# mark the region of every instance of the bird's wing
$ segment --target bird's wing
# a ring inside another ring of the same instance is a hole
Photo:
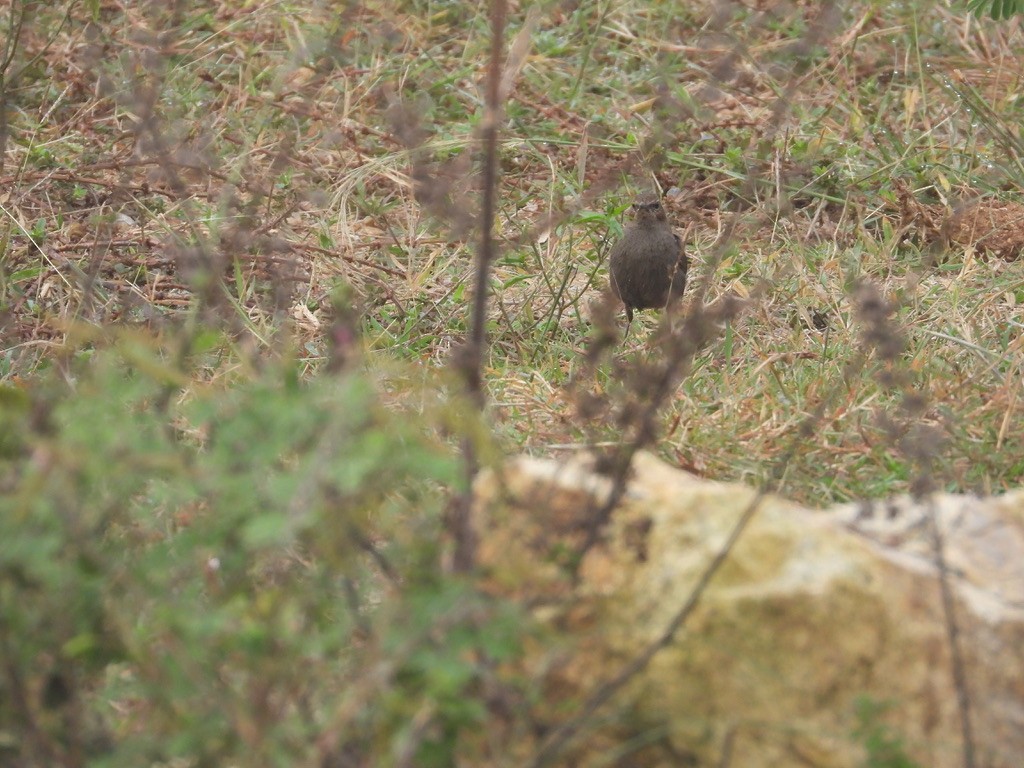
[[[621,300],[621,293],[613,270],[610,270],[609,273],[610,285],[613,292],[615,296]]]

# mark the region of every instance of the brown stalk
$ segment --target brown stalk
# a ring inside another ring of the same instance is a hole
[[[964,768],[971,768],[975,766],[973,729],[971,718],[971,706],[967,676],[960,640],[960,631],[955,612],[955,604],[950,583],[950,573],[945,556],[944,538],[939,525],[935,503],[930,497],[927,502],[929,512],[928,517],[935,561],[939,576],[939,583],[947,640],[950,647],[952,672],[960,717],[963,763]]]
[[[482,378],[482,360],[486,342],[486,316],[490,270],[496,251],[493,234],[498,182],[498,126],[501,114],[501,94],[503,43],[507,11],[505,0],[493,0],[490,12],[492,38],[488,71],[485,108],[481,131],[483,163],[483,196],[480,217],[480,237],[475,274],[475,281],[469,339],[455,362],[462,375],[470,402],[479,414],[484,410],[485,400]],[[476,556],[476,536],[471,515],[472,499],[472,483],[479,469],[479,462],[473,439],[465,436],[462,441],[466,485],[460,497],[454,501],[449,523],[454,542],[453,567],[455,572],[466,573],[474,567]]]

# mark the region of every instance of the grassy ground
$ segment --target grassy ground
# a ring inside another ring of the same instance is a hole
[[[629,372],[657,360],[656,313],[645,312],[623,346],[580,379],[606,276],[605,260],[632,195],[659,184],[679,231],[688,230],[692,268],[687,307],[731,293],[750,298],[745,310],[703,349],[659,416],[656,449],[669,461],[712,478],[758,482],[776,476],[784,494],[815,503],[907,490],[922,474],[948,489],[996,492],[1021,482],[1024,270],[1014,242],[999,248],[950,235],[962,211],[1004,212],[1012,232],[1022,176],[1019,23],[976,21],[942,3],[768,4],[606,2],[513,7],[509,21],[510,76],[500,151],[499,236],[484,373],[495,431],[505,450],[541,453],[624,439],[615,413],[640,396]],[[230,382],[259,354],[299,354],[310,373],[325,363],[338,322],[331,297],[353,310],[366,366],[386,384],[397,408],[417,409],[417,394],[467,334],[478,185],[476,146],[489,41],[485,6],[458,2],[371,2],[346,8],[285,2],[142,4],[101,1],[83,4],[30,4],[3,84],[9,124],[0,177],[0,380],[28,387],[39,372],[90,352],[75,340],[78,324],[151,326],[163,333],[179,321],[222,329],[206,338],[204,381]],[[614,407],[591,419],[580,414],[583,392],[610,397]],[[976,226],[975,241],[998,226]]]

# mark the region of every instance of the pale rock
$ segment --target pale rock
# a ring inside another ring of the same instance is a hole
[[[524,458],[480,477],[477,487],[482,536],[481,556],[495,589],[529,599],[540,616],[581,639],[575,658],[568,658],[550,688],[553,695],[580,700],[663,634],[749,506],[756,503],[754,516],[679,633],[615,699],[621,719],[614,737],[624,741],[662,730],[669,744],[630,765],[672,765],[682,759],[701,766],[858,768],[867,763],[866,736],[858,731],[858,702],[872,702],[879,722],[917,765],[929,768],[962,767],[962,726],[934,547],[933,518],[941,531],[966,674],[977,767],[1018,768],[1024,764],[1024,491],[993,498],[938,495],[927,504],[901,499],[816,510],[741,486],[703,480],[672,468],[649,454],[638,454],[625,498],[610,518],[605,537],[582,561],[578,584],[565,576],[563,553],[582,541],[581,527],[611,494],[612,482],[594,470],[592,460],[582,455],[566,461]],[[579,765],[601,762],[578,757]]]

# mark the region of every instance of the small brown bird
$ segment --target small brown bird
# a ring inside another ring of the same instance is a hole
[[[681,296],[685,287],[688,265],[688,260],[680,237],[673,232],[661,202],[656,196],[639,198],[631,207],[634,215],[633,222],[612,249],[610,256],[611,289],[625,306],[628,332],[634,309],[664,308]]]

